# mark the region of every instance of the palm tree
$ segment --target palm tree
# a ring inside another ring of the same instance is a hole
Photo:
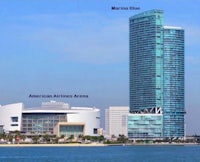
[[[117,140],[118,142],[122,143],[126,143],[128,140],[128,138],[124,135],[119,134],[119,136]]]

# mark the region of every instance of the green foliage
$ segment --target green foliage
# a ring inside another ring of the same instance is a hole
[[[60,138],[64,138],[65,136],[66,135],[61,135]]]
[[[46,142],[50,142],[51,136],[47,134],[46,133],[43,137],[44,141]]]
[[[105,143],[103,144],[120,144],[120,142],[119,141],[115,141],[107,140],[103,142]]]
[[[124,135],[121,135],[121,133],[117,139],[118,142],[120,143],[124,143],[128,142],[128,138]]]
[[[33,143],[38,143],[38,141],[40,137],[36,135],[32,137],[32,140],[35,142]]]
[[[71,136],[67,139],[73,140],[71,139],[74,139],[74,135],[69,135]]]

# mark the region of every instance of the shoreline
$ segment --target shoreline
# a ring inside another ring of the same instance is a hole
[[[0,144],[0,147],[91,147],[96,146],[94,147],[99,147],[108,146],[105,144],[100,144],[96,143],[88,144],[80,144],[76,143],[74,144]]]
[[[122,144],[102,144],[98,143],[84,144],[73,143],[71,144],[0,144],[0,147],[98,147],[115,146],[185,146],[200,145],[196,143],[161,143],[153,144],[151,143],[147,144],[149,143],[144,143]]]

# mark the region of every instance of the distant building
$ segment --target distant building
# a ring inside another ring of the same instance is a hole
[[[179,27],[174,27],[164,26],[163,11],[161,10],[149,10],[130,17],[129,22],[129,41],[130,57],[130,112],[141,111],[145,109],[157,107],[161,107],[163,112],[163,137],[184,137],[184,117],[185,113],[184,106],[184,30]]]
[[[100,127],[100,110],[96,108],[82,107],[72,107],[70,108],[69,104],[62,102],[57,102],[53,101],[49,102],[42,103],[42,107],[30,108],[24,108],[23,103],[19,103],[2,106],[0,108],[0,125],[3,125],[6,132],[19,130],[25,134],[48,134],[65,135],[72,134],[72,131],[76,135],[78,133],[86,135],[94,136],[98,136],[98,130]],[[59,128],[55,131],[55,127]]]
[[[123,106],[111,106],[113,107],[109,107],[109,109],[106,109],[105,114],[105,122],[106,134],[108,134],[110,136],[115,135],[117,138],[119,135],[119,134],[127,136],[127,116],[129,113],[129,107]]]

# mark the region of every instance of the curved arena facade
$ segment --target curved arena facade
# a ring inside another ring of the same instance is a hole
[[[16,130],[20,131],[25,134],[29,135],[34,134],[55,134],[59,136],[64,135],[87,135],[94,136],[98,135],[98,131],[100,128],[100,110],[96,108],[84,107],[72,107],[70,108],[69,104],[62,102],[51,101],[49,102],[44,102],[40,107],[30,108],[25,108],[23,103],[19,103],[11,104],[3,106],[0,106],[0,125],[3,125],[4,132],[16,131]]]

